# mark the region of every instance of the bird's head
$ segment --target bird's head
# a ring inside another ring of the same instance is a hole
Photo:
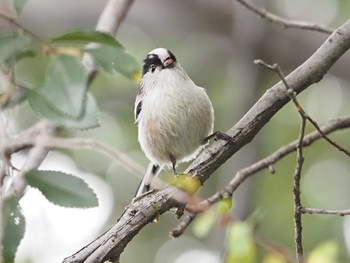
[[[146,74],[156,74],[164,70],[172,69],[178,65],[176,58],[172,52],[164,48],[156,48],[147,54],[147,55],[143,62],[143,68],[142,77]]]

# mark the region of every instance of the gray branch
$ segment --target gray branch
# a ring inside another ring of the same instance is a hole
[[[172,189],[169,187],[160,191],[154,191],[143,196],[125,208],[124,212],[118,220],[109,230],[94,241],[73,255],[64,260],[65,263],[72,262],[103,262],[107,260],[118,263],[120,255],[126,246],[139,231],[146,225],[151,222],[157,217],[170,209],[182,205],[177,201],[175,201],[170,193]],[[279,82],[267,91],[247,113],[243,116],[241,120],[226,133],[233,137],[235,143],[220,141],[216,142],[202,153],[191,165],[186,171],[191,173],[203,183],[209,178],[211,174],[234,154],[253,139],[258,133],[281,108],[288,103],[290,99],[282,82]],[[333,65],[350,47],[350,20],[349,20],[332,33],[317,51],[306,61],[286,77],[289,87],[299,94],[312,84],[319,82]]]

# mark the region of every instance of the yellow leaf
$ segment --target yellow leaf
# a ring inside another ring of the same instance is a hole
[[[193,175],[190,174],[179,174],[169,179],[169,184],[170,184],[180,189],[185,192],[189,193],[190,194],[194,194],[201,186],[201,184],[199,180],[191,176]]]
[[[264,258],[262,262],[263,263],[287,263],[287,261],[281,254],[275,253],[269,253],[271,254],[267,254]]]
[[[231,209],[233,204],[232,199],[231,197],[226,197],[228,198],[224,198],[220,200],[217,204],[217,212],[222,215],[228,213]]]
[[[130,73],[130,77],[135,83],[139,83],[141,78],[140,71],[134,71]]]
[[[338,259],[339,249],[337,242],[333,241],[326,241],[317,246],[316,248],[312,250],[308,258],[307,263],[335,263],[340,262],[336,259]]]

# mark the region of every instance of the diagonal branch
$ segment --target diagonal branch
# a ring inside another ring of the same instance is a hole
[[[257,162],[249,166],[238,171],[229,183],[225,189],[214,194],[199,204],[200,207],[208,207],[213,204],[224,198],[232,196],[233,192],[246,180],[252,176],[265,169],[269,169],[271,167],[277,162],[289,154],[295,152],[298,146],[299,140],[297,140],[278,149],[273,153]],[[350,116],[346,117],[338,118],[330,120],[320,128],[323,134],[327,135],[337,130],[348,128],[350,128]],[[189,224],[191,223],[198,213],[205,211],[202,209],[195,209],[197,213],[191,213],[185,217],[179,225],[171,231],[171,236],[177,237],[183,234]],[[316,141],[323,137],[318,131],[314,131],[304,137],[302,146],[305,147],[309,146]],[[309,213],[310,210],[302,210],[307,208],[301,208],[301,212],[305,213]],[[335,214],[339,214],[338,210]]]
[[[87,254],[94,254],[94,262],[103,262],[107,260],[114,261],[118,259],[125,247],[141,229],[159,215],[170,209],[179,205],[177,202],[171,201],[172,197],[169,193],[171,186],[163,190],[151,192],[136,200],[130,205],[126,207],[123,214],[115,224],[108,231],[91,243],[70,257],[66,258],[64,262],[92,262],[90,261],[85,261]],[[230,129],[227,134],[233,137],[235,144],[230,143],[223,141],[217,141],[200,155],[190,166],[186,171],[193,174],[200,182],[204,183],[214,171],[245,145],[249,143],[258,133],[281,108],[289,102],[290,98],[285,90],[284,84],[281,81],[267,91],[239,122]],[[311,57],[285,78],[292,90],[298,94],[307,88],[312,84],[319,82],[332,66],[350,47],[350,19],[331,34],[331,35]],[[157,204],[151,207],[143,205],[147,201],[150,204]],[[104,252],[100,253],[101,248]]]

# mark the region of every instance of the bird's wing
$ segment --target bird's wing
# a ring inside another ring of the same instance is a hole
[[[139,95],[137,95],[135,102],[134,114],[135,122],[136,123],[138,122],[138,118],[140,113],[142,109],[142,97],[139,93]]]

